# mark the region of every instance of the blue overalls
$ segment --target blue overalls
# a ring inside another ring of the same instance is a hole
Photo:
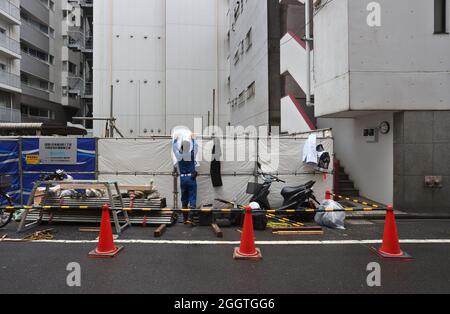
[[[178,149],[177,144],[177,140],[175,140],[173,144],[173,150],[175,155],[177,159],[180,172],[181,192],[181,197],[182,205],[184,209],[195,209],[197,206],[197,184],[195,176],[196,170],[196,166],[195,157],[197,153],[198,149],[198,145],[195,140],[192,141],[194,148],[190,152],[184,153]]]

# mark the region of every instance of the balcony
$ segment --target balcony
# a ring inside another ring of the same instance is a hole
[[[24,22],[21,27],[21,39],[45,52],[49,52],[49,48],[50,40],[48,36],[47,36],[43,33],[27,22]]]
[[[68,39],[67,46],[71,49],[85,53],[92,53],[93,49],[93,37],[91,36],[86,36],[84,32],[83,32],[78,28],[71,28],[68,32]]]
[[[28,54],[25,53],[22,55],[21,68],[22,71],[32,75],[39,78],[46,79],[50,77],[50,65],[41,60]]]
[[[0,53],[4,55],[8,58],[16,59],[20,59],[21,58],[20,53],[21,55],[20,47],[20,43],[16,40],[11,38],[7,35],[3,33],[0,33]]]
[[[79,3],[82,8],[93,8],[93,0],[78,0]]]
[[[21,93],[21,85],[20,76],[17,75],[6,71],[0,71],[0,89],[5,91]]]
[[[88,36],[87,38],[86,36],[85,43],[85,50],[84,48],[83,52],[88,53],[92,53],[93,51],[93,36]]]
[[[69,48],[74,50],[77,51],[82,51],[85,47],[85,37],[83,32],[78,29],[80,28],[75,27],[71,27],[71,30],[68,31],[68,40],[67,44]]]
[[[50,22],[49,7],[45,5],[42,1],[30,0],[21,0],[20,3],[21,1],[20,7],[26,11],[32,13],[32,15],[45,24],[49,24]]]
[[[84,79],[79,77],[69,76],[68,79],[68,92],[71,94],[75,94],[79,96],[84,96],[85,92],[85,83]]]
[[[20,10],[16,5],[12,3],[8,0],[0,0],[0,18],[5,20],[9,23],[16,25],[21,25],[20,18]]]
[[[7,108],[0,106],[0,122],[20,123],[21,121],[21,113],[19,110]]]
[[[93,83],[91,82],[86,82],[85,84],[85,88],[83,97],[86,98],[92,98],[93,96]]]

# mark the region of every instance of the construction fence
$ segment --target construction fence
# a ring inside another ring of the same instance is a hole
[[[162,197],[166,197],[168,207],[177,208],[181,207],[177,182],[174,178],[174,165],[172,139],[167,137],[138,138],[134,139],[80,138],[75,139],[76,156],[72,156],[71,163],[45,164],[41,142],[47,141],[47,137],[36,137],[32,138],[0,138],[0,173],[14,176],[14,183],[11,188],[16,204],[26,204],[33,184],[41,175],[53,172],[58,169],[63,169],[77,180],[87,180],[118,181],[120,185],[148,185],[152,180]],[[332,189],[333,177],[332,161],[328,173],[324,173],[313,167],[303,163],[302,159],[304,146],[311,132],[294,136],[214,138],[210,137],[199,137],[197,141],[199,146],[198,158],[198,204],[220,208],[224,204],[218,204],[213,200],[220,198],[243,204],[251,197],[246,193],[248,183],[258,181],[256,170],[258,161],[264,172],[276,175],[287,182],[286,184],[276,183],[272,185],[270,199],[272,207],[276,208],[282,204],[281,189],[286,185],[297,186],[311,180],[317,181],[314,189],[318,199],[322,199],[326,191]],[[332,157],[334,143],[331,130],[321,130],[314,132],[317,136],[317,144],[322,144]],[[221,162],[222,187],[213,187],[211,176],[211,162],[214,158]],[[61,142],[70,141],[69,137]]]

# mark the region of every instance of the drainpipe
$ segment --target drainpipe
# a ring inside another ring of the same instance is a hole
[[[312,102],[311,91],[311,46],[312,40],[311,35],[311,31],[312,15],[311,17],[312,0],[305,0],[305,31],[306,53],[306,58],[307,62],[306,67],[306,92],[305,90],[306,96],[306,106],[309,107],[313,106]]]
[[[109,22],[110,40],[110,91],[110,124],[109,137],[113,138],[114,136],[114,120],[113,122],[114,116],[114,95],[113,74],[113,1],[111,0],[110,3],[109,19],[111,20]]]
[[[219,74],[220,67],[219,62],[220,62],[219,43],[219,0],[216,0],[215,6],[216,24],[216,80],[215,85],[214,106],[214,111],[216,112],[217,116],[217,126],[219,126],[220,113],[219,106]],[[214,119],[215,121],[215,116]]]
[[[17,122],[15,121],[14,120],[13,111],[14,107],[13,94],[10,94],[10,122]],[[19,120],[18,122],[20,122]]]

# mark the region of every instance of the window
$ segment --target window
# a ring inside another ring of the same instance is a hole
[[[29,107],[29,116],[31,116],[38,117],[39,115],[39,109],[34,107]]]
[[[40,31],[46,35],[49,35],[49,26],[45,24],[42,23],[33,17],[29,15],[25,12],[21,10],[21,18],[23,22],[25,22],[32,27]]]
[[[246,37],[245,41],[246,47],[246,51],[248,51],[251,47],[253,43],[252,42],[252,29],[250,29],[247,34]]]
[[[31,88],[41,90],[47,92],[53,92],[52,87],[53,89],[51,82],[36,77],[23,72],[21,72],[21,80],[22,84],[27,86]]]
[[[32,118],[38,118],[50,120],[55,120],[56,115],[54,111],[52,110],[34,107],[26,104],[21,104],[21,115],[25,117]]]
[[[23,104],[21,104],[21,114],[24,116],[28,116],[28,106]]]
[[[247,99],[250,99],[254,97],[256,92],[256,86],[254,81],[252,84],[250,84],[247,90]]]
[[[28,84],[29,83],[29,79],[28,75],[27,75],[23,73],[21,73],[21,82],[25,84]]]
[[[44,90],[48,90],[49,88],[49,83],[47,81],[39,80],[39,85],[40,89]]]
[[[236,50],[234,57],[234,62],[235,66],[239,61],[240,55],[240,50],[238,50],[240,49]]]
[[[76,75],[77,75],[77,66],[71,62],[68,62],[68,69],[69,73]]]
[[[41,60],[45,62],[49,62],[49,55],[46,53],[30,46],[29,45],[22,41],[21,44],[21,49],[24,53]]]
[[[434,33],[437,34],[447,34],[447,0],[435,0],[434,2],[435,28]]]
[[[238,101],[238,105],[241,105],[245,103],[245,93],[243,90],[243,92],[239,94]]]

